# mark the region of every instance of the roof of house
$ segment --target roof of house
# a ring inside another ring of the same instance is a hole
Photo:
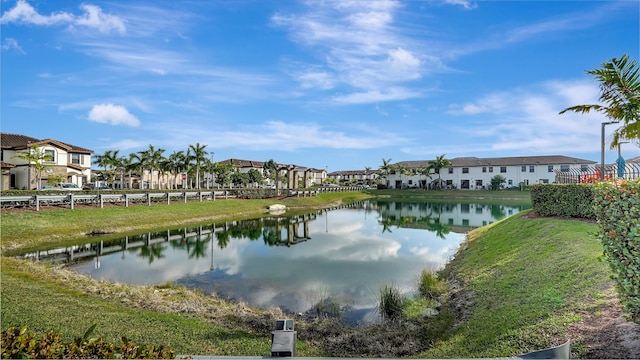
[[[375,175],[379,172],[376,170],[370,169],[372,170],[353,170],[335,171],[328,174],[330,176],[336,176],[341,175],[339,176],[356,175]]]
[[[237,159],[231,158],[233,159],[229,159],[222,161],[221,161],[217,163],[223,164],[227,164],[231,163],[235,166],[241,168],[247,167],[254,168],[261,168],[264,166],[264,162],[248,160]]]
[[[33,145],[41,146],[45,144],[50,144],[63,149],[69,152],[84,153],[89,154],[93,153],[93,150],[88,149],[66,143],[52,139],[44,139],[42,140],[20,134],[0,133],[0,145],[2,149],[24,150]]]
[[[532,165],[559,165],[582,164],[596,164],[596,161],[582,159],[558,155],[546,155],[544,156],[530,156],[508,157],[487,158],[467,157],[461,157],[450,159],[451,163],[451,167],[467,167],[490,166],[509,166]],[[396,165],[401,164],[409,168],[427,167],[432,160],[422,160],[418,161],[405,161],[397,163]]]

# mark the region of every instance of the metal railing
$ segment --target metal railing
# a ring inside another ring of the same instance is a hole
[[[555,182],[563,184],[578,183],[593,183],[601,180],[601,176],[605,180],[625,179],[626,180],[636,180],[640,179],[640,163],[626,163],[622,169],[619,169],[618,165],[614,164],[605,165],[603,174],[601,175],[602,170],[600,165],[591,166],[585,169],[555,170]]]
[[[73,209],[78,205],[85,205],[103,208],[107,205],[118,205],[127,207],[131,204],[145,204],[149,207],[153,204],[164,203],[169,204],[177,202],[200,201],[214,201],[219,199],[240,198],[304,197],[316,196],[320,193],[359,191],[359,187],[328,187],[315,189],[246,189],[168,192],[127,193],[105,192],[97,194],[71,193],[32,195],[16,195],[0,196],[0,207],[4,209],[13,208],[34,208],[39,212],[41,206],[53,206]],[[246,194],[252,190],[256,194]]]

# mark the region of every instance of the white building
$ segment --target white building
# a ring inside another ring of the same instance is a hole
[[[450,159],[451,165],[440,170],[440,176],[443,188],[468,189],[480,190],[489,188],[492,178],[497,175],[502,175],[506,180],[505,187],[515,187],[527,184],[556,183],[556,171],[562,172],[583,173],[593,172],[597,162],[589,160],[557,155],[549,156],[532,156],[487,158],[465,157]],[[393,170],[389,175],[381,177],[383,183],[389,188],[399,189],[404,188],[429,188],[437,186],[439,176],[432,172],[429,177],[419,174],[419,169],[428,167],[431,161],[424,160],[422,161],[407,161],[396,163],[393,167],[402,166],[411,171],[412,175],[403,175]]]
[[[2,189],[36,189],[48,184],[49,177],[54,175],[61,178],[62,182],[73,183],[81,187],[91,181],[91,150],[68,144],[52,139],[41,140],[23,135],[4,133],[0,133],[0,142],[1,152],[0,159],[3,163],[3,171],[8,170],[8,176],[2,176],[3,182]],[[16,157],[23,153],[32,151],[36,148],[47,156],[48,160],[44,161],[45,169],[42,173],[40,184],[36,182],[37,176],[34,167],[27,161]]]

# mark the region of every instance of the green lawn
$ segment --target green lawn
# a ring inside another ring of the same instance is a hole
[[[526,352],[559,345],[568,340],[566,332],[567,326],[581,319],[583,313],[594,313],[603,303],[605,298],[612,296],[615,292],[607,263],[598,260],[602,254],[602,247],[592,234],[596,231],[596,225],[585,221],[541,218],[522,218],[520,214],[488,226],[471,231],[465,246],[443,272],[443,276],[456,278],[464,284],[470,305],[466,321],[452,330],[433,349],[421,355],[425,357],[492,357],[515,356]],[[580,339],[571,339],[575,350],[580,349]]]

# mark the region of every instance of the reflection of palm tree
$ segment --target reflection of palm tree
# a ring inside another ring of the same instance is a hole
[[[195,257],[195,259],[203,258],[206,257],[206,252],[205,243],[200,237],[196,237],[195,242],[191,241],[188,241],[188,247],[187,247],[189,250],[189,245],[190,243],[194,245],[192,250],[189,251],[189,258],[191,259]]]
[[[507,216],[505,212],[503,206],[499,205],[491,205],[491,213],[492,217],[496,220],[499,220]]]
[[[165,257],[162,253],[164,249],[162,245],[162,244],[157,243],[159,244],[153,244],[148,246],[144,246],[140,248],[140,252],[139,256],[144,258],[148,258],[149,260],[149,264],[153,263],[156,259],[160,259]]]
[[[439,219],[431,219],[434,221],[429,221],[429,230],[435,232],[436,236],[441,237],[439,238],[445,239],[445,235],[447,235],[451,230],[451,228],[441,223]]]
[[[384,233],[388,231],[389,233],[393,233],[392,232],[390,229],[391,226],[394,225],[394,219],[391,219],[393,218],[386,216],[388,217],[383,216],[382,220],[379,221],[379,223],[383,226],[382,233]]]
[[[230,239],[229,233],[226,229],[225,231],[218,232],[217,231],[216,236],[218,243],[218,245],[220,249],[224,249],[228,244]]]
[[[262,235],[264,243],[270,246],[272,246],[278,243],[277,230],[276,226],[272,228],[264,228],[262,231]]]

